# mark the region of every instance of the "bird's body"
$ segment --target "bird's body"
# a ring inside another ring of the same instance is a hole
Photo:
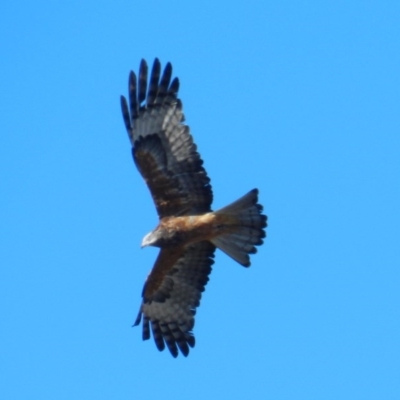
[[[129,83],[129,107],[125,97],[120,97],[125,124],[131,141],[134,161],[150,189],[160,220],[158,226],[143,239],[142,247],[150,245],[160,247],[159,255],[143,289],[143,300],[135,325],[139,324],[143,316],[143,339],[150,339],[150,327],[158,350],[163,350],[166,344],[174,358],[178,355],[178,349],[186,356],[195,343],[194,337],[191,331],[194,325],[194,315],[210,273],[216,246],[243,266],[250,266],[249,254],[257,252],[255,246],[262,244],[265,232],[267,217],[261,214],[262,206],[258,204],[258,190],[254,189],[235,202],[215,212],[211,211],[212,193],[210,182],[187,125],[183,124],[182,104],[177,95],[179,84],[177,78],[171,81],[172,66],[168,63],[161,77],[161,66],[157,58],[154,63],[147,91],[147,64],[142,60],[138,79],[131,73]]]
[[[222,218],[211,212],[201,215],[170,217],[162,218],[159,224],[151,234],[157,233],[161,241],[156,243],[151,243],[150,245],[161,247],[180,246],[183,244],[188,244],[204,240],[207,240],[215,236],[218,230],[218,221],[222,219]],[[144,241],[141,246],[149,245]]]

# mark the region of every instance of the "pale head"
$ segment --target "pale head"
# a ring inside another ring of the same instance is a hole
[[[144,237],[141,244],[141,248],[149,246],[157,246],[157,242],[159,241],[160,237],[159,232],[156,230],[154,230],[144,236]]]

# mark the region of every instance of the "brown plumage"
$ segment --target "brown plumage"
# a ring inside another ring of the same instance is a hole
[[[157,348],[162,351],[167,346],[174,358],[180,352],[187,357],[190,347],[194,347],[195,341],[192,331],[194,324],[194,316],[210,274],[216,246],[246,268],[250,265],[249,255],[256,252],[256,246],[262,245],[268,218],[262,214],[262,206],[258,204],[258,190],[254,189],[235,202],[215,212],[210,209],[213,198],[210,182],[187,125],[183,124],[182,104],[178,96],[179,82],[177,78],[172,79],[172,66],[168,62],[161,76],[161,63],[155,59],[149,81],[147,63],[142,59],[138,78],[132,71],[129,78],[129,107],[127,100],[121,95],[122,114],[131,143],[134,161],[150,190],[160,219],[159,226],[143,238],[142,247],[151,245],[161,248],[154,266],[144,286],[142,295],[143,299],[135,325],[143,319],[143,340],[149,339],[151,329]]]

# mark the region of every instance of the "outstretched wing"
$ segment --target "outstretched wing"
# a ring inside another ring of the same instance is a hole
[[[196,310],[200,303],[201,295],[209,279],[215,248],[211,243],[204,241],[190,245],[184,249],[167,248],[161,249],[153,269],[147,280],[143,289],[143,299],[138,316],[134,325],[138,325],[143,317],[143,340],[150,339],[150,326],[152,331],[155,344],[160,351],[164,350],[166,344],[173,357],[177,357],[179,349],[185,357],[189,354],[189,347],[194,347],[195,339],[191,331],[194,325],[194,317]]]
[[[149,188],[156,206],[159,217],[195,214],[211,211],[212,193],[210,181],[203,166],[203,162],[190,134],[188,126],[183,124],[184,119],[181,100],[177,97],[179,86],[179,81],[176,77],[171,81],[172,67],[168,62],[160,79],[161,65],[158,59],[155,59],[150,78],[149,87],[147,91],[148,71],[147,63],[143,59],[140,64],[139,79],[132,71],[129,78],[129,107],[126,98],[121,95],[121,104],[124,121],[131,142],[134,161]]]

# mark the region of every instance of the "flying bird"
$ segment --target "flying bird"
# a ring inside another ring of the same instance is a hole
[[[138,77],[131,71],[129,78],[129,102],[121,95],[122,114],[132,147],[132,154],[135,163],[150,190],[159,218],[159,225],[142,239],[142,247],[155,246],[161,249],[143,288],[140,310],[134,325],[139,325],[142,319],[142,332],[143,340],[149,339],[151,330],[157,348],[161,351],[167,346],[173,357],[178,357],[179,350],[186,357],[195,344],[195,338],[192,332],[195,314],[214,262],[214,252],[217,247],[244,267],[250,266],[249,254],[256,253],[256,246],[261,245],[266,234],[264,229],[267,225],[267,217],[262,214],[262,207],[258,202],[258,190],[254,189],[228,206],[213,212],[211,208],[213,197],[210,181],[188,127],[184,122],[182,103],[178,96],[179,78],[172,79],[172,65],[167,63],[162,73],[159,59],[155,59],[149,79],[147,63],[142,59]]]

